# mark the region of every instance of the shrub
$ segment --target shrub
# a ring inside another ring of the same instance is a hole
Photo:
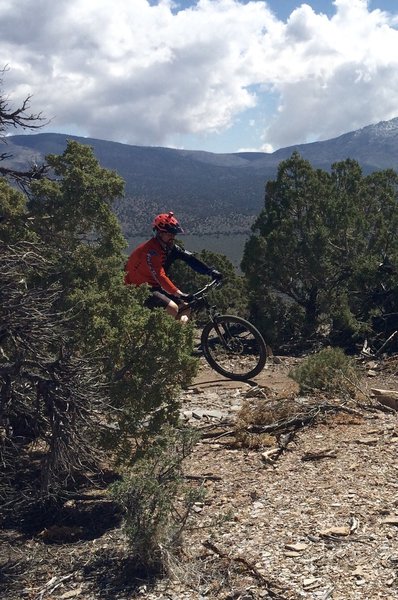
[[[279,398],[277,397],[269,398],[266,395],[245,400],[237,416],[235,435],[237,441],[242,447],[255,448],[259,448],[275,446],[280,428],[284,429],[287,422],[296,418],[302,410],[300,404],[296,403],[293,396]],[[269,431],[262,431],[267,429],[268,427]]]
[[[127,469],[122,480],[113,485],[111,492],[115,500],[122,506],[125,516],[124,527],[133,560],[139,570],[146,572],[158,572],[165,569],[167,570],[178,556],[181,548],[183,531],[194,504],[201,496],[201,490],[191,488],[185,484],[182,469],[182,462],[191,452],[196,441],[196,436],[191,430],[185,429],[181,430],[166,426],[154,441],[152,447],[138,457],[134,465]]]
[[[32,276],[38,280],[54,270],[54,265],[46,257],[43,245],[26,242],[15,244],[4,244],[0,242],[0,304],[0,430],[1,434],[0,459],[3,468],[0,477],[0,497],[11,514],[17,506],[23,508],[40,496],[44,499],[55,498],[63,493],[76,474],[92,467],[98,459],[97,439],[99,434],[98,414],[106,409],[103,381],[97,361],[72,350],[68,344],[72,313],[59,312],[55,307],[61,291],[56,284],[49,286],[31,283]],[[28,481],[26,465],[30,461],[34,480]],[[40,465],[34,460],[34,448],[36,458],[41,457]]]
[[[250,293],[250,319],[261,332],[269,345],[274,349],[278,349],[283,353],[287,346],[289,353],[298,345],[302,346],[303,340],[301,332],[303,326],[304,314],[302,309],[296,304],[282,299],[280,294],[276,294],[268,289],[262,288]]]
[[[317,353],[310,356],[302,363],[290,372],[289,376],[293,378],[299,384],[301,392],[307,392],[320,391],[330,394],[354,395],[358,386],[359,378],[358,372],[353,359],[347,356],[341,348],[329,348],[324,349]]]
[[[106,449],[110,458],[129,465],[137,439],[155,435],[165,423],[177,423],[179,415],[179,390],[194,377],[198,360],[190,355],[193,333],[191,327],[183,327],[162,310],[149,311],[142,306],[146,290],[124,286],[123,271],[125,242],[111,209],[112,201],[122,193],[123,183],[116,174],[101,168],[90,148],[71,142],[61,157],[48,157],[57,179],[33,180],[28,197],[19,194],[0,181],[0,213],[4,217],[0,225],[0,411],[0,463],[7,466],[7,479],[0,475],[0,499],[14,492],[29,503],[36,496],[62,496],[88,467],[95,468],[96,460]],[[31,467],[32,493],[23,490],[17,470],[23,456]],[[38,470],[31,454],[24,451],[33,442],[40,444],[44,465]]]

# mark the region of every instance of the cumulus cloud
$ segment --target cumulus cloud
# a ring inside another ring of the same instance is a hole
[[[300,4],[286,22],[278,20],[267,2],[262,0],[198,0],[185,9],[170,0],[53,0],[2,0],[0,7],[0,56],[9,69],[6,77],[7,89],[16,101],[32,93],[35,107],[53,119],[52,129],[135,144],[168,145],[178,136],[225,131],[247,112],[256,110],[260,95],[272,93],[278,97],[278,110],[267,122],[258,146],[268,149],[316,139],[324,139],[373,122],[398,116],[394,101],[398,94],[398,31],[394,28],[398,17],[378,10],[371,10],[366,0],[334,0],[334,16],[319,14],[308,4]],[[253,116],[246,126],[252,129]]]
[[[326,139],[347,131],[381,120],[396,117],[398,113],[395,99],[398,93],[398,32],[393,26],[393,18],[379,10],[369,11],[366,0],[335,0],[336,15],[329,19],[323,15],[316,15],[310,7],[305,5],[294,11],[284,27],[283,36],[285,46],[278,58],[280,66],[286,64],[288,69],[275,83],[280,97],[278,114],[267,129],[266,134],[270,142],[278,147],[317,139]]]

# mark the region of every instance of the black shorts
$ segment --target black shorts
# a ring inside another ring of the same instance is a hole
[[[150,296],[146,299],[145,304],[146,307],[151,309],[156,308],[166,308],[171,301],[175,302],[177,305],[181,304],[181,300],[178,297],[161,290],[162,291],[154,290]]]

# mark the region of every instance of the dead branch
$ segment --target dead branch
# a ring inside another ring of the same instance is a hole
[[[212,439],[213,441],[218,439],[222,437],[233,436],[236,430],[232,430],[228,429],[220,433],[219,431],[217,432],[213,431],[206,433],[202,433],[201,435],[201,439]]]
[[[322,459],[327,458],[336,458],[337,454],[336,450],[332,449],[324,449],[326,450],[322,450],[314,452],[306,452],[301,458],[302,461],[313,461]]]
[[[363,415],[358,411],[342,405],[333,404],[326,402],[325,403],[313,405],[306,411],[294,414],[293,416],[264,425],[250,425],[244,429],[249,433],[261,434],[264,433],[271,433],[294,430],[302,428],[310,424],[321,414],[325,414],[339,411],[363,417]]]
[[[378,356],[380,355],[382,351],[394,338],[398,333],[398,330],[395,330],[387,339],[377,351],[375,351],[374,356]]]
[[[49,165],[43,164],[38,165],[34,163],[29,170],[21,171],[6,167],[0,166],[0,175],[11,179],[17,183],[22,190],[26,193],[29,191],[27,187],[32,181],[41,179],[46,177],[50,168]],[[11,154],[0,154],[0,161],[12,158]]]
[[[264,576],[256,567],[256,566],[246,559],[242,557],[232,557],[218,548],[214,543],[209,540],[203,541],[203,546],[207,549],[218,555],[221,559],[226,559],[231,562],[239,563],[261,583],[266,589],[270,597],[276,600],[289,600],[286,596],[282,595],[281,586],[275,582],[268,580]]]
[[[221,481],[223,477],[208,474],[202,475],[194,475],[187,474],[183,476],[185,477],[184,478],[189,480],[204,481],[208,480],[213,481]]]
[[[11,127],[16,129],[20,128],[24,130],[38,130],[46,125],[50,122],[43,117],[42,113],[31,113],[29,110],[32,96],[28,95],[17,108],[12,108],[8,99],[0,88],[0,142],[7,144],[6,131]],[[20,171],[12,168],[0,167],[0,176],[9,178],[16,182],[23,191],[27,193],[30,182],[45,177],[49,167],[46,165],[33,165],[28,171]],[[12,154],[8,152],[2,152],[0,155],[0,162],[7,160],[12,158]],[[2,83],[4,73],[9,69],[6,67],[0,70],[0,86]]]
[[[33,130],[41,128],[49,122],[43,117],[41,112],[35,114],[29,112],[32,97],[30,94],[23,100],[21,105],[14,109],[11,108],[11,105],[8,99],[4,94],[2,90],[0,90],[0,141],[6,143],[6,139],[4,136],[4,132],[10,127]],[[0,86],[3,82],[3,77],[8,68],[7,66],[0,70]]]
[[[77,474],[92,467],[99,458],[96,441],[102,427],[98,424],[99,416],[105,409],[107,396],[100,370],[95,364],[68,347],[73,319],[56,308],[63,292],[57,284],[47,285],[45,280],[53,278],[53,265],[42,246],[27,242],[11,245],[0,244],[0,297],[2,310],[0,316],[0,430],[1,434],[0,459],[3,468],[0,478],[0,495],[2,506],[7,506],[15,494],[15,500],[11,508],[40,496],[45,497],[56,495],[72,481]],[[40,449],[41,465],[41,479],[30,483],[31,489],[14,489],[18,470],[28,467],[32,460],[28,449],[33,442]]]

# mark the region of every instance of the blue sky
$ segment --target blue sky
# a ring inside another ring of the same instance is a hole
[[[267,4],[278,18],[283,20],[287,20],[293,10],[303,3],[296,0],[268,0]],[[316,12],[321,12],[330,16],[331,16],[335,13],[331,0],[308,0],[307,4],[313,7]],[[193,7],[197,4],[196,0],[175,0],[175,11]],[[384,2],[377,3],[378,6],[382,4],[392,4],[394,0],[388,0]],[[247,4],[249,0],[245,0],[240,3],[243,4]]]
[[[26,0],[22,3],[3,0],[0,4],[0,54],[6,67],[2,86],[11,102],[17,104],[31,93],[31,111],[41,111],[52,121],[42,130],[67,133],[140,145],[166,146],[217,152],[234,152],[244,150],[271,152],[281,147],[334,137],[370,124],[398,116],[398,3],[394,0],[261,0],[57,0]]]
[[[297,0],[268,0],[266,3],[278,18],[286,21],[294,10],[302,4],[306,3],[312,7],[316,13],[322,13],[330,17],[335,14],[335,9],[332,0],[307,0],[307,2],[301,2]],[[378,9],[389,12],[397,12],[396,0],[371,0],[367,3],[370,10]],[[174,0],[175,11],[183,9],[191,8],[197,5],[197,0]],[[242,0],[241,4],[246,4],[251,0]],[[157,0],[153,0],[150,4],[157,4]],[[253,0],[261,3],[264,0]]]

